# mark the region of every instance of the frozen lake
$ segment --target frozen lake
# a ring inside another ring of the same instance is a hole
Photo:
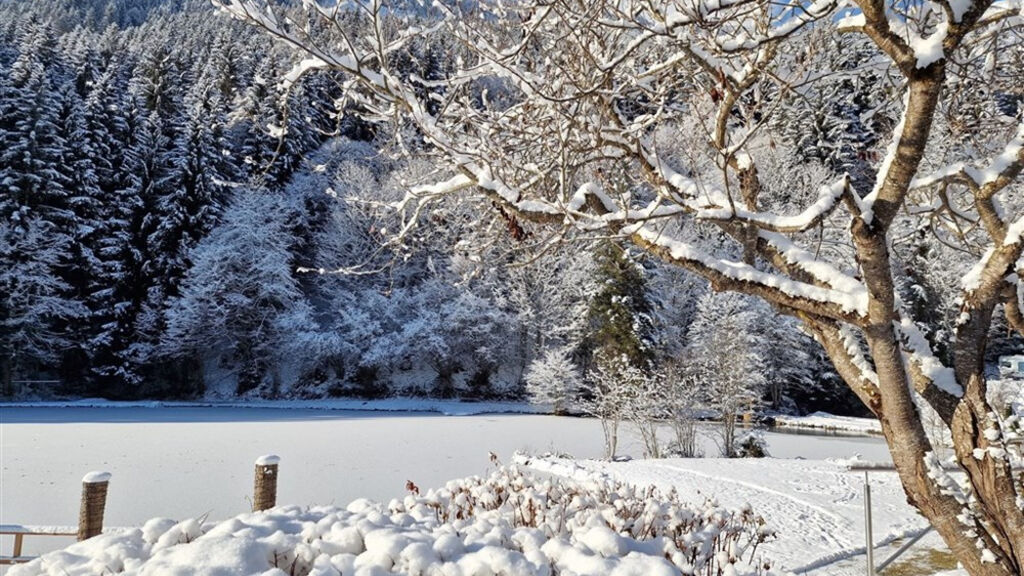
[[[207,515],[209,519],[224,519],[249,510],[254,458],[271,452],[282,456],[278,502],[298,504],[344,504],[360,496],[383,501],[403,494],[406,479],[428,488],[461,476],[487,473],[489,450],[508,462],[514,450],[563,452],[579,458],[600,457],[602,449],[601,428],[596,420],[536,415],[445,416],[427,413],[399,413],[267,408],[74,408],[1,407],[0,412],[0,485],[0,523],[75,525],[77,518],[81,476],[94,469],[112,472],[105,523],[109,526],[132,526],[156,516],[179,518]],[[819,459],[860,454],[868,460],[887,460],[885,444],[876,438],[767,432],[766,438],[773,457]],[[620,444],[622,453],[639,456],[643,447],[628,430]],[[716,454],[713,440],[705,438],[705,453]]]

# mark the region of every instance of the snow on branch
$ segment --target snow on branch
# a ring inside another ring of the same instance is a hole
[[[767,213],[750,211],[738,206],[713,206],[701,207],[696,210],[696,216],[701,219],[723,221],[736,221],[766,230],[778,232],[802,232],[814,227],[836,207],[840,198],[851,192],[848,176],[844,177],[831,184],[823,186],[817,200],[800,214],[791,216],[783,216]]]
[[[859,340],[852,330],[849,326],[841,326],[838,330],[838,335],[845,350],[846,354],[852,365],[858,369],[863,379],[872,385],[876,386],[880,383],[877,373],[868,358]]]
[[[900,148],[900,142],[903,136],[907,118],[911,108],[908,94],[903,103],[903,111],[899,121],[893,130],[893,136],[887,148],[886,154],[878,170],[873,190],[858,202],[862,220],[869,225],[874,221],[874,205],[885,184]]]
[[[968,173],[979,186],[993,188],[991,194],[1006,185],[1024,169],[1024,120],[1018,127],[1014,138],[1009,141],[1002,152],[998,155],[983,169],[978,170],[970,169]]]
[[[963,388],[957,381],[953,369],[946,366],[934,354],[931,347],[924,334],[913,320],[901,312],[899,320],[892,323],[900,335],[906,352],[905,359],[921,372],[919,373],[939,389],[948,394],[958,398],[963,397]]]
[[[757,295],[770,302],[808,313],[852,323],[856,323],[867,314],[867,294],[855,294],[797,281],[783,275],[762,271],[745,263],[717,258],[690,244],[670,237],[644,224],[636,224],[625,229],[624,233],[631,236],[636,243],[660,255],[674,263],[697,272],[709,280],[719,289],[731,290]]]
[[[910,184],[910,190],[928,187],[941,182],[962,182],[973,188],[981,188],[983,197],[990,196],[1007,185],[1024,167],[1024,122],[1021,122],[1016,131],[1015,135],[993,159],[982,167],[973,166],[963,162],[957,162],[940,168],[925,176],[916,177]]]
[[[938,183],[961,181],[967,176],[965,172],[967,166],[962,162],[957,162],[938,169],[924,176],[915,177],[911,182],[910,189],[913,190],[929,187]]]
[[[810,275],[817,281],[836,290],[844,292],[860,299],[867,300],[867,289],[864,283],[847,273],[841,271],[831,264],[821,260],[808,251],[800,247],[787,237],[778,233],[767,231],[760,231],[759,236],[788,263]]]
[[[1008,246],[1021,243],[1024,236],[1024,216],[1021,216],[1007,228],[1007,233],[1003,243],[1004,246]],[[1016,266],[1019,268],[1022,266]]]

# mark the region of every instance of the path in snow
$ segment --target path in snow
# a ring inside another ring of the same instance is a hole
[[[833,576],[860,576],[864,570],[863,562],[854,561],[851,557],[864,554],[863,476],[848,471],[830,462],[811,460],[763,459],[759,460],[689,459],[667,459],[621,462],[577,461],[575,466],[564,461],[553,463],[531,460],[529,465],[536,469],[579,478],[595,474],[605,474],[615,479],[634,484],[653,484],[664,489],[675,488],[683,498],[696,501],[709,497],[730,508],[749,504],[779,532],[778,539],[763,548],[765,556],[780,565],[799,574],[808,573]],[[906,502],[897,478],[893,473],[872,473],[871,478],[876,545],[922,530],[927,525]],[[879,561],[889,554],[887,550],[878,554]]]

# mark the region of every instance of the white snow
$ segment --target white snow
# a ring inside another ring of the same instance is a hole
[[[635,460],[626,462],[572,461],[551,457],[537,458],[519,455],[516,462],[537,470],[581,480],[610,479],[638,485],[652,484],[664,490],[674,489],[685,499],[709,498],[728,508],[740,508],[749,505],[779,531],[777,539],[762,545],[766,556],[777,561],[780,568],[799,574],[807,572],[832,576],[863,575],[863,474],[849,472],[842,463],[817,460],[745,459],[683,459]],[[908,505],[896,473],[875,472],[870,475],[874,511],[873,526],[878,546],[922,531],[928,524]],[[859,555],[857,562],[843,562]]]
[[[840,18],[836,23],[837,29],[841,31],[855,30],[864,27],[866,24],[866,19],[862,12],[858,12],[846,15]]]
[[[541,411],[538,407],[522,402],[510,402],[492,401],[476,402],[422,398],[403,398],[397,397],[375,400],[367,400],[352,398],[301,400],[215,400],[183,401],[111,401],[103,399],[85,399],[70,401],[29,401],[7,402],[0,404],[4,409],[11,408],[92,408],[113,409],[208,408],[270,410],[296,410],[425,413],[434,413],[451,416],[490,414],[529,414]]]
[[[980,286],[982,275],[990,259],[995,252],[994,248],[990,246],[983,255],[961,279],[961,287],[965,293],[970,294]]]
[[[775,425],[785,427],[821,429],[827,430],[866,434],[881,434],[881,427],[879,421],[873,418],[862,418],[838,416],[824,412],[815,412],[804,416],[778,415],[774,416]]]
[[[992,161],[987,167],[979,170],[972,170],[970,174],[973,179],[980,185],[985,185],[996,181],[1013,163],[1021,160],[1022,152],[1024,149],[1024,121],[1018,127],[1014,137],[1007,144],[1001,152]]]
[[[860,201],[861,216],[865,223],[871,224],[874,216],[873,207],[888,175],[892,163],[895,159],[904,128],[909,108],[909,94],[904,97],[902,114],[899,121],[893,130],[891,138],[885,157],[880,165],[872,191]]]
[[[86,474],[82,479],[82,483],[88,484],[109,482],[112,476],[110,472],[97,471],[93,471]]]
[[[610,482],[551,480],[520,473],[517,469],[499,468],[485,478],[475,477],[448,482],[443,488],[392,500],[386,505],[358,499],[345,508],[284,506],[262,513],[243,514],[214,525],[191,519],[177,524],[163,519],[150,520],[142,529],[99,536],[10,569],[10,576],[63,576],[71,574],[122,573],[141,576],[226,576],[298,574],[330,575],[399,573],[404,574],[542,576],[550,574],[589,574],[671,576],[684,570],[716,572],[716,566],[751,575],[767,558],[756,547],[773,536],[747,506],[729,510],[699,498],[697,506],[681,502],[676,495]]]
[[[837,202],[848,189],[848,179],[844,177],[829,185],[821,186],[817,200],[798,215],[785,216],[769,213],[753,212],[738,206],[731,207],[721,199],[716,200],[721,206],[698,208],[695,214],[699,218],[717,220],[727,219],[734,217],[775,230],[786,231],[802,231],[808,228],[833,209]]]
[[[973,0],[949,0],[948,4],[953,14],[954,22],[959,23],[961,22],[963,17],[973,4]]]
[[[268,454],[259,457],[256,459],[255,464],[261,466],[275,465],[279,464],[281,460],[279,456],[272,454]]]
[[[922,38],[914,34],[912,30],[908,30],[910,37],[910,48],[914,51],[917,61],[916,68],[924,68],[935,62],[939,61],[945,57],[943,43],[947,36],[949,25],[946,21],[937,25],[935,31],[926,37]]]
[[[1007,234],[1003,244],[1007,246],[1021,242],[1024,235],[1024,215],[1010,225],[1007,230]]]
[[[592,419],[526,415],[490,415],[447,417],[436,415],[263,408],[67,408],[17,408],[3,405],[4,474],[0,502],[4,522],[70,524],[77,517],[80,472],[100,464],[122,478],[107,496],[106,526],[143,526],[142,535],[97,541],[144,553],[144,543],[164,538],[170,556],[173,542],[195,540],[196,531],[209,529],[200,522],[179,525],[165,517],[224,519],[250,509],[253,457],[272,450],[282,458],[277,502],[304,505],[329,505],[367,496],[382,501],[401,493],[407,479],[423,487],[443,485],[449,478],[481,473],[489,469],[488,450],[506,459],[517,449],[568,453],[585,458],[599,456],[603,450],[600,423]],[[877,438],[827,437],[767,432],[768,449],[774,456],[811,458],[846,457],[859,453],[872,460],[885,460],[888,450]],[[348,555],[363,540],[358,526],[343,525],[333,532],[323,553]],[[465,556],[459,548],[474,549],[464,541],[438,537],[431,549],[443,559]],[[742,461],[692,460],[696,469],[722,472],[735,464],[742,476],[757,477]],[[599,562],[614,543],[596,533],[587,536],[588,562]],[[762,460],[766,488],[775,484],[770,470],[795,465],[836,467],[813,461]],[[279,525],[235,525],[234,531],[269,538],[272,526],[287,534],[296,516]],[[71,543],[57,538],[26,539],[27,555]],[[630,432],[621,439],[621,452],[640,456],[644,447]],[[703,425],[702,450],[711,456],[717,452],[711,425]],[[541,551],[550,558],[581,554],[556,543]],[[785,489],[815,491],[821,479],[806,471],[806,482]],[[715,491],[734,484],[721,481],[696,483],[724,503]],[[223,554],[255,554],[262,544],[249,544]],[[854,503],[841,513],[855,523],[860,516]],[[855,539],[843,542],[842,558],[857,546]],[[755,491],[743,496],[761,514]],[[356,513],[371,505],[362,499],[348,508]],[[632,565],[637,570],[651,569],[638,558]],[[64,553],[83,555],[82,549],[73,547]],[[787,524],[772,524],[782,532],[791,529]],[[702,502],[704,496],[686,496],[689,501]],[[784,523],[793,521],[792,515],[781,517]]]
[[[669,237],[645,225],[636,225],[626,229],[625,233],[638,235],[645,241],[668,250],[672,258],[681,261],[692,261],[711,269],[730,279],[776,289],[790,296],[836,305],[843,311],[865,315],[867,310],[867,300],[866,293],[859,292],[855,293],[821,287],[797,281],[780,275],[762,271],[754,267],[741,262],[722,260],[709,255],[705,251],[690,244]]]
[[[267,126],[268,134],[271,138],[275,138],[279,139],[284,137],[287,133],[287,129],[286,127],[273,124],[268,124]]]
[[[902,336],[909,355],[908,361],[917,365],[923,375],[941,390],[955,397],[959,398],[963,396],[963,387],[957,382],[954,370],[944,365],[939,358],[933,354],[931,347],[924,334],[912,320],[901,315],[900,322],[894,322],[895,327]]]

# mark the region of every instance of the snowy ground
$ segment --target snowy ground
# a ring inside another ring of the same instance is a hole
[[[278,502],[303,505],[344,505],[360,496],[385,501],[403,494],[406,479],[425,487],[440,486],[449,479],[483,473],[489,468],[488,450],[508,460],[516,450],[567,453],[582,459],[601,455],[600,425],[594,420],[518,414],[450,417],[433,414],[254,408],[20,408],[0,406],[0,443],[3,449],[0,501],[0,523],[73,524],[76,519],[81,476],[88,470],[103,469],[113,473],[105,523],[110,526],[139,526],[151,517],[168,516],[180,519],[205,515],[212,520],[228,518],[248,510],[254,457],[271,451],[282,456]],[[822,564],[829,554],[846,557],[862,547],[860,479],[821,459],[859,455],[868,460],[885,460],[887,452],[880,439],[766,433],[770,453],[779,458],[806,458],[810,460],[725,461],[712,459],[617,463],[587,462],[584,466],[630,482],[671,485],[699,502],[708,494],[727,506],[749,503],[784,534],[775,546],[790,569]],[[876,490],[876,533],[881,537],[907,532],[920,525],[891,478],[879,473]],[[622,452],[639,455],[642,447],[627,434]],[[705,439],[705,453],[715,454],[714,441]],[[26,553],[37,552],[31,539],[26,541]],[[857,574],[822,569],[817,574]]]
[[[731,510],[704,503],[694,506],[673,495],[620,483],[548,479],[497,464],[487,478],[476,477],[448,482],[445,487],[423,493],[416,490],[385,505],[358,499],[345,508],[281,506],[263,513],[242,514],[221,523],[152,519],[140,529],[104,534],[12,568],[10,576],[93,576],[122,573],[134,576],[375,576],[394,573],[412,576],[587,576],[676,576],[680,573],[738,576],[782,576],[761,569],[770,563],[758,548],[772,534],[750,509]]]
[[[755,460],[695,459],[636,460],[627,462],[585,461],[550,458],[519,457],[516,461],[530,468],[580,480],[601,477],[642,485],[652,484],[664,490],[675,489],[683,500],[698,501],[708,496],[727,508],[749,505],[778,529],[778,539],[764,546],[765,554],[787,569],[800,574],[811,573],[835,576],[864,574],[863,475],[849,472],[845,467],[829,461],[788,459]],[[875,542],[880,545],[921,532],[928,524],[907,505],[897,478],[894,473],[871,473]],[[888,556],[889,549],[878,552],[878,562]]]

